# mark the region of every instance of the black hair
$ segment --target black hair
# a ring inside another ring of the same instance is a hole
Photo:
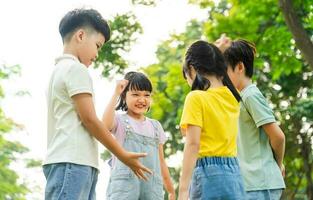
[[[191,89],[194,90],[207,90],[211,85],[209,80],[204,75],[214,75],[222,79],[223,85],[227,86],[239,103],[240,99],[241,101],[240,95],[232,83],[227,73],[227,66],[224,59],[223,55],[219,49],[214,45],[205,41],[200,40],[193,43],[188,49],[185,56],[185,60],[183,68],[183,75],[186,79],[186,74],[190,75],[191,65],[195,69],[196,73],[195,81],[194,79]]]
[[[254,58],[256,54],[256,49],[254,44],[248,41],[243,39],[239,39],[232,42],[231,46],[227,49],[225,50],[224,55],[225,58],[228,65],[230,65],[233,70],[234,70],[237,64],[241,62],[243,63],[245,70],[245,74],[246,76],[251,78],[253,75],[253,68]]]
[[[131,90],[134,91],[147,91],[151,93],[152,91],[152,84],[150,80],[148,79],[146,75],[140,72],[129,72],[125,74],[124,79],[129,81],[128,84],[124,90],[121,94],[117,105],[116,110],[120,110],[127,111],[128,109],[126,102],[126,95],[127,91]]]
[[[59,32],[62,38],[63,42],[67,40],[68,38],[72,36],[75,31],[80,28],[90,28],[100,33],[104,36],[105,40],[105,42],[109,41],[111,32],[109,26],[107,22],[101,15],[97,10],[80,8],[81,9],[75,9],[71,11],[68,12],[61,20],[59,26]]]

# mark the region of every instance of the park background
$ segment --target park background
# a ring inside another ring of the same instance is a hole
[[[93,78],[96,96],[96,105],[97,113],[100,117],[115,85],[115,80],[120,79],[123,73],[132,70],[139,70],[145,72],[153,82],[154,88],[152,109],[147,115],[160,121],[169,138],[165,146],[165,153],[176,188],[178,183],[182,157],[183,142],[178,126],[185,96],[190,90],[182,76],[181,67],[186,48],[194,41],[200,39],[215,41],[223,32],[233,39],[244,38],[254,42],[257,48],[257,58],[255,64],[255,75],[253,79],[268,100],[275,113],[277,119],[286,136],[286,154],[285,159],[287,188],[284,192],[282,199],[313,199],[313,176],[312,172],[313,162],[313,52],[313,5],[311,0],[133,0],[91,0],[87,1],[75,0],[60,1],[34,0],[25,1],[17,0],[0,2],[0,22],[1,26],[0,41],[0,184],[0,200],[42,200],[45,182],[40,165],[46,153],[46,107],[45,94],[47,82],[53,68],[54,58],[62,54],[62,43],[58,31],[58,23],[66,12],[77,7],[89,7],[97,9],[110,23],[113,38],[103,47],[95,64],[89,70]],[[97,199],[104,199],[109,170],[106,160],[111,156],[105,149],[101,147],[101,171],[97,188]]]

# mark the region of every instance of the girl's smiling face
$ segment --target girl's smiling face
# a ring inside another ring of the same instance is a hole
[[[126,92],[126,103],[128,110],[128,112],[131,112],[136,115],[143,115],[147,112],[150,107],[151,101],[151,92],[147,91],[134,90],[130,90]]]

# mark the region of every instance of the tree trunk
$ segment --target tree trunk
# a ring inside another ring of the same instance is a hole
[[[296,47],[300,50],[305,62],[306,60],[311,67],[313,70],[313,44],[309,36],[306,31],[302,25],[300,20],[295,11],[292,4],[292,0],[279,0],[279,5],[281,9],[285,19],[287,25],[292,34],[295,41]]]
[[[306,135],[301,135],[302,141],[301,148],[301,152],[303,159],[303,163],[304,171],[307,181],[307,186],[306,191],[308,199],[312,200],[313,198],[313,184],[311,167],[310,158],[311,153],[312,155],[311,146],[310,139],[308,139]]]

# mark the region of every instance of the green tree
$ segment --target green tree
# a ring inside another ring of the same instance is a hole
[[[244,0],[222,0],[217,2],[210,0],[190,0],[195,4],[208,11],[208,18],[203,22],[192,21],[198,26],[192,28],[188,26],[185,33],[178,35],[172,35],[170,39],[160,44],[157,51],[158,63],[148,66],[145,70],[152,80],[155,88],[154,103],[150,114],[161,121],[166,131],[171,133],[170,139],[166,144],[165,152],[167,157],[183,148],[180,134],[177,127],[180,117],[184,97],[188,90],[181,76],[182,57],[187,46],[194,40],[205,38],[209,41],[215,41],[223,32],[233,38],[244,38],[254,42],[258,50],[257,58],[255,63],[256,71],[254,80],[271,103],[285,133],[287,140],[286,156],[285,161],[287,171],[286,180],[287,188],[285,195],[292,199],[312,199],[312,162],[313,158],[312,147],[312,105],[312,94],[311,90],[313,73],[307,62],[303,59],[294,39],[286,24],[278,2],[273,0],[250,1]],[[304,28],[308,35],[312,35],[312,14],[313,8],[308,1],[295,0],[294,6]],[[177,184],[179,169],[171,170]]]
[[[296,44],[297,48],[299,48],[301,52],[301,53],[307,62],[308,62],[312,69],[313,69],[313,57],[311,56],[313,51],[313,42],[312,42],[308,31],[304,28],[300,18],[299,18],[297,13],[294,7],[293,6],[293,1],[289,0],[279,0],[279,4],[284,15],[285,20],[288,27],[292,34]],[[297,3],[301,3],[302,10],[308,8],[312,10],[311,3],[310,5],[308,1],[302,2],[294,2]],[[304,20],[308,20],[307,22],[311,23],[312,26],[312,14],[308,15],[304,15]],[[304,7],[303,4],[308,4]]]
[[[138,21],[137,22],[136,16],[130,12],[125,14],[120,15],[116,15],[113,20],[109,21],[110,26],[111,30],[111,38],[109,42],[104,45],[100,52],[96,62],[95,63],[95,67],[98,68],[100,67],[102,70],[102,74],[105,78],[115,74],[120,74],[124,72],[125,68],[127,68],[129,63],[123,57],[126,53],[130,51],[132,44],[136,41],[138,34],[142,34],[142,28]]]
[[[312,107],[312,94],[311,90],[313,73],[309,65],[311,63],[310,50],[312,42],[308,38],[313,35],[313,8],[309,1],[301,0],[285,0],[262,0],[257,2],[245,0],[222,0],[218,1],[208,0],[190,0],[190,3],[197,4],[200,8],[208,10],[208,18],[203,22],[194,20],[189,23],[184,33],[171,35],[169,39],[160,44],[157,51],[158,62],[144,69],[151,79],[154,85],[154,103],[149,115],[160,120],[166,131],[170,133],[170,137],[165,146],[165,154],[167,158],[183,150],[183,144],[178,125],[185,96],[189,90],[185,82],[182,78],[181,67],[183,61],[182,57],[188,45],[192,42],[201,38],[210,41],[214,40],[224,33],[233,38],[245,38],[255,43],[258,50],[257,58],[255,63],[256,71],[254,80],[271,103],[285,133],[287,140],[287,144],[285,161],[287,172],[286,179],[287,189],[284,195],[291,199],[312,199],[313,184],[312,179],[313,156],[312,149],[312,141],[313,123],[311,111]],[[133,14],[129,13],[115,18],[111,24],[113,33],[111,42],[101,51],[96,67],[103,67],[103,75],[107,77],[116,73],[122,73],[129,63],[121,57],[129,51],[132,43],[136,40],[137,33],[141,33],[142,29]],[[151,0],[134,0],[133,5],[155,5],[157,1]],[[171,168],[170,170],[177,186],[180,168]],[[297,22],[296,26],[292,25],[293,19]],[[290,10],[292,15],[285,16]],[[104,152],[103,156],[108,157]]]
[[[251,1],[223,1],[211,10],[212,20],[207,21],[205,27],[205,34],[210,39],[216,38],[221,32],[225,32],[233,38],[242,37],[255,42],[258,50],[258,54],[255,66],[257,69],[255,80],[264,93],[272,103],[277,116],[287,137],[286,160],[287,175],[286,178],[287,189],[285,195],[294,198],[304,198],[312,199],[312,144],[310,128],[306,129],[307,124],[312,124],[311,115],[307,112],[300,112],[305,108],[309,106],[308,100],[312,94],[307,92],[312,84],[312,72],[307,63],[301,56],[301,51],[296,48],[294,39],[285,22],[284,18],[277,1],[266,1],[256,3]],[[307,1],[294,1],[298,15],[300,16],[308,34],[312,35],[312,20],[306,20],[312,18],[312,8]],[[298,179],[304,170],[303,179],[299,180]],[[298,163],[294,163],[295,158],[297,158]],[[298,118],[294,114],[299,113]],[[281,88],[280,90],[274,89]]]
[[[10,133],[13,129],[17,129],[18,125],[13,121],[5,116],[5,114],[0,107],[0,199],[7,200],[21,200],[25,199],[25,195],[28,191],[26,186],[22,183],[19,183],[18,180],[19,177],[17,173],[10,168],[10,166],[16,159],[17,154],[21,154],[29,150],[18,142],[13,142],[6,139],[6,135]],[[4,79],[8,79],[11,75],[19,72],[19,66],[13,66],[9,67],[5,65],[0,65],[0,97],[2,100],[5,96],[3,90],[2,84],[1,84]]]

